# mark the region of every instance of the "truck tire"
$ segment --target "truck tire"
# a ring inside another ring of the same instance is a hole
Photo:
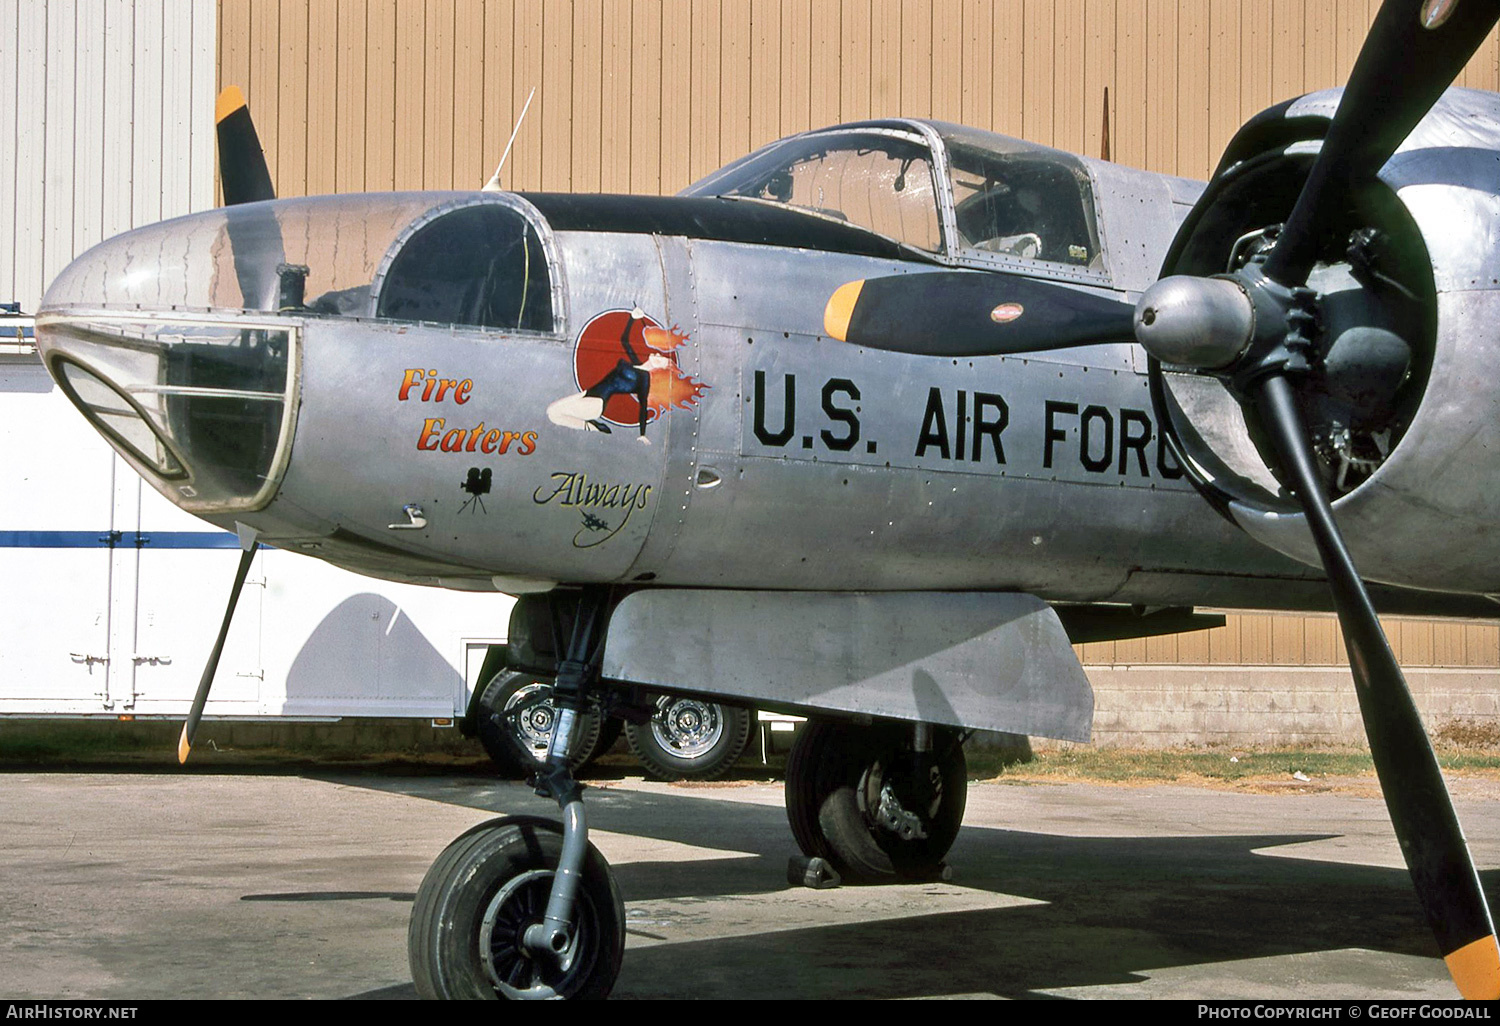
[[[733,766],[747,746],[754,714],[749,708],[672,695],[657,697],[654,714],[644,723],[626,723],[625,732],[630,749],[652,777],[667,780],[710,780],[721,776]]]
[[[496,675],[485,688],[480,698],[480,714],[476,718],[476,733],[487,754],[504,773],[524,777],[533,773],[545,759],[556,715],[551,699],[552,683],[547,679],[517,671],[505,670]],[[569,766],[575,773],[601,751],[602,716],[595,709],[584,714],[578,728],[577,746],[569,759]]]

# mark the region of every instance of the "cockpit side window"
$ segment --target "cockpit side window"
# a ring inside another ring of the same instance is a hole
[[[1022,258],[1095,268],[1103,266],[1095,224],[1091,189],[1086,173],[1039,153],[1002,154],[950,142],[948,152],[960,246]]]
[[[377,317],[449,323],[501,329],[549,332],[554,328],[549,267],[539,237],[528,221],[516,211],[496,203],[477,203],[443,213],[420,227],[403,242],[380,283],[376,307]]]
[[[877,132],[838,132],[795,137],[773,146],[685,190],[684,195],[707,195],[749,198],[799,208],[854,224],[929,253],[942,250],[942,238],[931,156],[928,146],[900,135]]]

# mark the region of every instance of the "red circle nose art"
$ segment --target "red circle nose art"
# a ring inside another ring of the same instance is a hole
[[[595,315],[581,331],[575,351],[575,380],[580,391],[586,391],[598,385],[624,365],[648,371],[650,378],[646,416],[646,423],[654,422],[671,409],[695,406],[708,385],[698,381],[682,371],[676,351],[689,337],[677,327],[667,328],[648,316],[631,323],[630,312],[615,310]],[[600,418],[622,427],[640,424],[640,399],[636,393],[612,392],[607,398]],[[628,345],[624,339],[629,325]]]
[[[618,310],[599,314],[589,321],[582,330],[575,353],[575,376],[580,390],[586,390],[601,381],[613,371],[620,361],[632,362],[622,342],[622,336],[630,317],[629,311]],[[602,418],[619,426],[633,426],[639,422],[639,400],[634,394],[623,393],[609,396],[603,408]],[[630,344],[639,359],[656,351],[646,345],[645,328],[661,328],[653,319],[647,317],[630,326]],[[647,418],[648,424],[657,419],[658,411],[650,408]],[[666,358],[676,365],[676,353],[665,353]]]

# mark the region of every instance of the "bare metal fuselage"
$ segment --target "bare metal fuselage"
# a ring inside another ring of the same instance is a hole
[[[565,429],[548,422],[548,406],[576,391],[574,337],[507,336],[445,327],[309,319],[303,328],[301,406],[289,469],[271,514],[270,537],[294,546],[326,544],[317,531],[296,532],[299,509],[314,510],[346,531],[455,568],[449,575],[768,589],[1023,590],[1051,600],[1180,603],[1230,600],[1215,577],[1315,576],[1252,541],[1209,509],[1176,465],[1155,427],[1143,362],[1133,346],[1105,346],[1044,359],[940,360],[864,351],[821,336],[822,300],[843,281],[902,270],[899,263],[722,242],[613,234],[565,233],[556,238],[574,327],[598,312],[638,306],[689,337],[677,352],[682,370],[707,386],[693,404],[675,407],[647,425],[643,444],[636,426],[615,424],[611,433]],[[420,386],[399,393],[413,368],[473,384],[464,396],[422,399]],[[493,469],[493,491],[464,510],[466,473],[473,467]],[[420,505],[428,522],[425,530],[390,530],[405,504]],[[492,428],[519,436],[504,453],[483,451]],[[1274,601],[1269,594],[1244,595],[1250,604]]]
[[[117,328],[148,340],[166,321],[279,331],[286,414],[258,496],[220,509],[193,499],[192,485],[147,474],[163,493],[215,523],[259,528],[265,541],[378,576],[474,590],[541,591],[556,583],[827,591],[1022,591],[1049,601],[1326,609],[1320,572],[1252,538],[1301,553],[1296,517],[1218,513],[1193,487],[1164,441],[1142,351],[1132,344],[1103,345],[1024,358],[943,359],[864,350],[826,337],[823,308],[840,284],[944,264],[1017,270],[1132,301],[1157,275],[1174,232],[1201,188],[1190,182],[1069,157],[1090,182],[1101,258],[1085,267],[1021,263],[995,254],[899,251],[726,237],[723,233],[629,223],[629,198],[615,198],[611,225],[551,216],[557,197],[484,194],[400,194],[392,200],[420,223],[469,204],[495,204],[531,227],[552,299],[549,330],[511,330],[375,316],[376,307],[322,313],[239,301],[256,282],[243,238],[255,231],[275,236],[275,252],[294,245],[320,204],[341,203],[334,227],[360,222],[359,198],[279,202],[226,228],[221,210],[127,234],[86,253],[51,289],[37,331],[53,368],[151,344],[88,348]],[[1424,580],[1419,544],[1401,572],[1382,577],[1380,559],[1365,562],[1373,579],[1474,593],[1486,591],[1492,559],[1449,558]],[[1427,460],[1397,458],[1368,484],[1339,503],[1355,517],[1392,495],[1430,502],[1419,478],[1453,465]],[[410,228],[389,249],[320,242],[325,260],[380,265],[374,282],[346,292],[378,296]],[[1443,354],[1493,350],[1493,333],[1445,313],[1437,342],[1444,387],[1453,388]],[[1434,254],[1448,254],[1483,218],[1460,224],[1445,206],[1428,204],[1420,221]],[[202,289],[135,285],[177,259],[204,266]],[[642,312],[657,341],[610,353],[633,308]],[[1394,187],[1433,179],[1421,153],[1386,169]],[[644,424],[616,398],[650,377],[653,401]],[[1440,302],[1484,306],[1489,283],[1447,294],[1440,275]],[[953,238],[954,198],[934,174],[945,239]],[[1457,393],[1427,405],[1487,421]],[[1431,527],[1415,513],[1385,528],[1417,539]],[[1494,187],[1467,195],[1493,214]],[[1352,546],[1379,546],[1381,534],[1354,532]],[[900,132],[938,136],[926,123],[901,123]],[[1487,115],[1493,98],[1455,94]],[[1480,499],[1493,490],[1472,474]],[[146,382],[129,395],[165,390]]]

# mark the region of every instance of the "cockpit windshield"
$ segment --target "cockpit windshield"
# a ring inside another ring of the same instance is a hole
[[[795,207],[859,226],[920,250],[938,253],[943,244],[930,148],[917,132],[873,128],[823,132],[793,137],[771,145],[690,186],[681,195],[744,198]]]
[[[1038,147],[987,132],[953,126],[938,127],[946,147],[959,248],[1094,269],[1102,268],[1090,177],[1082,163],[1061,152]]]

